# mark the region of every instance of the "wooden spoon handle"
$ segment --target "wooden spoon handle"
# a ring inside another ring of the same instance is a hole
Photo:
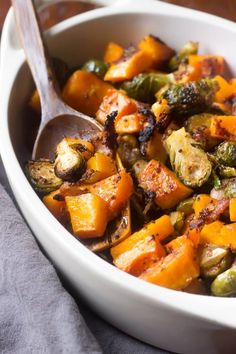
[[[54,72],[51,66],[51,61],[40,29],[39,20],[32,0],[11,0],[13,6],[17,24],[21,39],[27,58],[40,98],[42,110],[42,123],[46,123],[50,118],[61,114],[63,110],[64,104],[61,100],[61,95],[59,87],[55,78]]]

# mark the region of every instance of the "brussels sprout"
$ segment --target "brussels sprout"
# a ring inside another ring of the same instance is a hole
[[[29,161],[26,165],[26,172],[27,176],[35,190],[40,193],[47,194],[59,188],[62,183],[62,180],[55,175],[54,170],[54,164],[49,160],[41,159],[37,161]]]
[[[212,166],[205,153],[197,144],[185,130],[185,128],[182,128],[173,132],[166,140],[166,147],[169,154],[170,160],[172,167],[184,184],[190,187],[200,187],[207,182],[212,170]]]
[[[174,71],[178,69],[179,65],[183,63],[187,63],[188,61],[188,56],[191,54],[197,54],[198,50],[198,43],[196,42],[188,41],[184,46],[176,55],[171,58],[168,64],[168,69],[169,67],[170,71]]]
[[[213,295],[218,296],[223,296],[221,297],[236,295],[236,268],[233,267],[229,269],[218,275],[212,283],[211,286],[211,291]]]
[[[215,153],[216,157],[220,164],[224,164],[223,165],[232,167],[236,167],[236,142],[225,141],[218,146]]]
[[[193,139],[201,144],[203,149],[205,150],[209,150],[219,143],[219,139],[211,137],[210,131],[210,127],[213,115],[208,113],[202,113],[192,116],[186,121],[185,126],[186,131],[190,133]]]
[[[171,212],[169,216],[172,224],[175,230],[180,234],[182,229],[183,229],[184,223],[184,213],[179,211],[173,211],[175,212]]]
[[[125,135],[120,137],[119,138],[118,144],[119,146],[117,150],[117,151],[119,155],[124,166],[129,168],[133,166],[134,163],[142,158],[141,151],[140,153],[139,145],[137,140],[135,136],[129,135]]]
[[[85,171],[86,167],[85,160],[79,150],[81,144],[76,144],[76,139],[64,138],[57,146],[56,153],[56,157],[54,166],[54,170],[56,175],[63,180],[68,181],[75,181],[79,179]]]
[[[219,200],[226,197],[232,198],[230,197],[236,197],[236,178],[226,178],[228,179],[223,179],[221,182],[221,186],[218,188],[213,188],[210,193],[211,197],[215,199]]]
[[[232,167],[230,167],[221,165],[217,167],[219,168],[218,169],[220,176],[225,178],[236,177],[236,168]]]
[[[176,209],[177,209],[177,211],[184,213],[185,216],[189,216],[190,215],[194,212],[193,208],[194,198],[192,197],[190,198],[188,198],[184,200],[179,203]]]
[[[208,278],[214,278],[227,269],[231,266],[232,260],[232,253],[227,250],[223,248],[215,246],[216,245],[210,244],[203,247],[200,252],[199,257],[200,268],[202,276]]]
[[[200,80],[191,82],[174,84],[163,92],[162,93],[158,93],[157,97],[159,100],[166,99],[171,109],[172,113],[178,114],[191,115],[203,112],[212,105],[215,95],[215,94],[219,88],[219,86],[217,82],[211,79],[204,79]]]
[[[88,61],[82,66],[81,70],[93,73],[97,75],[98,77],[103,78],[105,75],[108,69],[109,65],[105,63],[102,61],[93,59]]]
[[[120,87],[127,92],[128,96],[140,101],[147,102],[152,102],[155,100],[155,96],[156,92],[160,90],[164,85],[174,82],[174,78],[172,74],[167,74],[152,72],[148,73],[143,73],[136,76],[130,81],[124,82]]]

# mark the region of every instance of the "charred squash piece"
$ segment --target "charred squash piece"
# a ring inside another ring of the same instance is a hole
[[[154,68],[158,68],[158,67],[162,66],[163,62],[164,62],[170,59],[174,54],[174,50],[166,45],[165,43],[158,38],[152,35],[150,35],[143,38],[138,45],[139,49],[147,53],[151,56]]]
[[[230,83],[222,77],[219,75],[218,75],[213,79],[217,81],[219,85],[219,89],[216,93],[215,100],[219,103],[224,103],[225,100],[229,98],[234,94],[236,93],[236,87],[231,83]]]
[[[102,237],[104,233],[108,222],[108,206],[106,202],[99,196],[88,193],[78,196],[69,196],[65,198],[66,205],[68,210],[71,222],[73,232],[77,237],[84,238]]]
[[[107,202],[109,207],[110,217],[111,219],[118,215],[118,214],[122,209],[128,200],[131,195],[133,191],[133,184],[131,176],[123,170],[117,174],[102,180],[94,184],[95,185],[88,186],[89,191],[94,194],[100,196],[103,200]]]
[[[56,190],[43,197],[43,202],[49,210],[56,218],[58,220],[63,223],[66,219],[66,204],[63,198],[62,199],[56,196],[60,196],[60,190]]]
[[[103,99],[103,98],[112,87],[111,85],[98,78],[95,74],[81,70],[77,70],[71,75],[66,84],[63,90],[63,97],[66,103],[75,109],[83,113],[94,117],[96,113]]]
[[[226,140],[229,140],[236,141],[236,116],[214,116],[212,119],[210,129],[211,136],[214,137]]]
[[[138,176],[138,181],[140,186],[145,190],[155,193],[155,203],[163,209],[172,208],[182,200],[188,197],[192,192],[192,190],[181,183],[173,172],[168,169],[165,165],[158,161],[151,160]]]
[[[117,134],[122,134],[120,135],[129,134],[137,134],[143,129],[145,121],[145,116],[139,113],[135,113],[127,115],[126,115],[119,118],[115,120],[115,129]]]
[[[154,284],[162,286],[168,288],[178,290],[183,290],[190,284],[192,280],[198,277],[200,273],[196,255],[196,251],[191,241],[185,236],[182,236],[172,241],[168,244],[167,248],[170,253],[165,257],[155,264],[150,267],[140,275],[140,279],[147,281]]]
[[[122,56],[124,52],[124,50],[121,46],[116,43],[111,41],[111,42],[108,43],[106,48],[105,51],[104,58],[104,62],[108,64],[111,64],[119,60]]]
[[[157,242],[153,236],[148,236],[136,243],[132,249],[123,253],[118,257],[114,261],[114,265],[118,268],[122,270],[135,276],[138,276],[161,258],[164,257],[166,253],[164,248],[157,239]]]
[[[209,195],[205,194],[200,194],[202,195],[198,195],[193,204],[193,206],[192,206],[196,216],[199,216],[202,211],[210,204],[212,204],[214,205],[216,201]]]
[[[104,125],[108,115],[115,111],[117,112],[116,120],[119,120],[122,116],[131,114],[137,111],[137,105],[135,101],[131,99],[121,91],[120,91],[113,89],[107,92],[106,97],[105,95],[98,110],[96,113],[96,118],[100,123]]]
[[[210,55],[189,55],[188,59],[189,63],[190,66],[194,68],[194,70],[191,74],[190,81],[197,80],[204,78],[211,78],[217,75],[223,75],[225,70],[225,63],[224,58],[220,56]]]
[[[131,79],[135,76],[142,72],[146,71],[151,68],[152,64],[152,58],[150,54],[151,53],[145,52],[147,51],[138,50],[122,58],[117,62],[111,65],[106,74],[104,78],[105,82],[106,81],[118,82]]]
[[[99,180],[109,177],[117,173],[115,162],[112,158],[102,153],[98,152],[96,152],[93,157],[90,158],[87,163],[87,168],[95,171],[99,172],[100,178],[99,176]]]
[[[206,225],[205,225],[201,231],[201,235],[200,242],[202,244],[209,244],[209,243],[225,248],[229,248],[235,251],[236,249],[236,223],[229,224],[225,225],[221,222],[220,221],[216,221],[210,224]]]

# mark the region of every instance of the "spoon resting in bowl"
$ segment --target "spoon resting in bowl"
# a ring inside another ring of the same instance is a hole
[[[51,63],[46,44],[45,44],[42,33],[40,29],[39,20],[32,0],[12,0],[15,15],[18,29],[30,69],[39,94],[41,106],[41,120],[36,139],[34,145],[32,155],[32,159],[45,158],[50,157],[51,152],[55,150],[56,145],[61,141],[63,137],[68,136],[73,137],[78,136],[87,140],[98,132],[102,130],[102,126],[94,119],[69,107],[63,100]]]

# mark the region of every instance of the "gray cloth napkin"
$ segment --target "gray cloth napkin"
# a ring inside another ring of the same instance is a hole
[[[126,354],[155,354],[166,354],[166,351],[158,350],[130,337],[107,323],[97,316],[74,294],[69,294],[70,289],[68,284],[64,284],[67,290],[63,287],[53,266],[40,250],[32,234],[17,208],[0,160],[0,199],[0,353],[31,354],[89,353]],[[11,197],[5,192],[6,188]]]

